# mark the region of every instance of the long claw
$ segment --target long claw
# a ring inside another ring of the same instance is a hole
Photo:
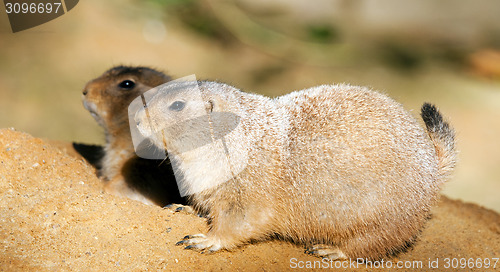
[[[305,253],[317,256],[318,257],[327,258],[333,260],[346,259],[347,257],[346,256],[339,248],[332,246],[320,244],[317,244],[305,250]]]
[[[215,242],[219,240],[217,240],[210,238],[203,234],[197,234],[193,235],[189,235],[185,236],[182,240],[176,243],[176,245],[185,245],[184,249],[189,249],[202,251],[200,252],[204,253],[212,253],[217,251],[223,248],[220,242]]]
[[[178,204],[169,204],[167,205],[162,208],[170,210],[176,213],[178,212],[182,213],[191,214],[197,215],[193,208],[189,206]]]

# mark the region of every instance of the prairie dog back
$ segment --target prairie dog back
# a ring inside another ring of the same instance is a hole
[[[296,240],[308,235],[309,229],[302,228],[298,225],[313,218],[320,218],[314,240],[325,242],[325,237],[338,237],[331,240],[336,244],[341,244],[346,233],[366,233],[363,242],[357,246],[353,241],[348,251],[353,250],[364,255],[371,255],[370,250],[383,252],[382,246],[397,249],[402,240],[412,241],[427,218],[430,207],[436,199],[441,185],[444,181],[435,178],[439,168],[436,150],[429,140],[428,132],[421,127],[418,122],[397,103],[388,97],[364,88],[343,85],[339,86],[321,86],[280,97],[277,102],[287,109],[290,115],[290,135],[288,167],[297,170],[285,172],[290,174],[285,179],[293,182],[296,194],[292,197],[285,197],[276,207],[288,207],[278,210],[278,214],[287,213],[295,218],[303,216],[302,220],[293,220],[298,224],[286,227],[295,231]],[[308,213],[289,213],[297,207]],[[390,237],[396,233],[400,234],[390,246]],[[370,248],[362,251],[371,242]],[[388,221],[394,224],[384,225]]]

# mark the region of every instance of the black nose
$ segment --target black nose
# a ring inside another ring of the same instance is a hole
[[[84,94],[82,95],[86,95],[88,93],[87,89],[84,89],[82,93]]]

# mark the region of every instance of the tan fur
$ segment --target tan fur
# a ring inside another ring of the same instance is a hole
[[[118,66],[110,69],[97,78],[88,82],[84,88],[82,99],[85,107],[105,130],[106,138],[106,144],[104,148],[105,155],[100,162],[99,176],[105,180],[105,191],[117,195],[123,196],[149,204],[165,205],[174,201],[178,203],[182,201],[176,188],[175,179],[168,161],[148,160],[142,159],[136,156],[132,142],[128,118],[128,107],[132,100],[152,88],[169,81],[170,77],[158,71],[145,67],[136,67]],[[134,82],[134,87],[129,89],[120,87],[120,83],[126,80]]]
[[[242,92],[231,86],[214,82],[199,82],[203,99],[209,112],[233,112],[242,118],[239,127],[225,136],[226,147],[232,152],[249,158],[243,170],[231,179],[217,186],[192,195],[190,199],[196,208],[207,213],[210,229],[207,235],[193,235],[180,242],[190,248],[214,251],[225,248],[230,249],[248,242],[276,236],[307,245],[310,253],[331,258],[363,258],[378,259],[403,249],[413,242],[429,216],[430,207],[436,201],[440,187],[453,169],[456,155],[452,129],[431,131],[426,130],[399,104],[390,98],[366,88],[346,85],[325,85],[291,93],[274,99]],[[198,178],[208,179],[219,174],[221,163],[206,149],[200,148],[170,157],[188,183]],[[193,90],[186,90],[175,95],[154,97],[148,106],[152,126],[164,126],[175,116],[189,111]],[[162,139],[148,123],[143,109],[136,114],[139,130],[161,147],[175,148],[175,139]],[[182,112],[168,112],[169,105],[178,100],[187,102]],[[428,119],[443,123],[438,112],[434,111]]]

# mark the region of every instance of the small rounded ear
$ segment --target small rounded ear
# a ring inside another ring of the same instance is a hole
[[[208,100],[206,104],[205,105],[207,112],[209,113],[213,112],[215,105],[214,101],[212,100]]]

